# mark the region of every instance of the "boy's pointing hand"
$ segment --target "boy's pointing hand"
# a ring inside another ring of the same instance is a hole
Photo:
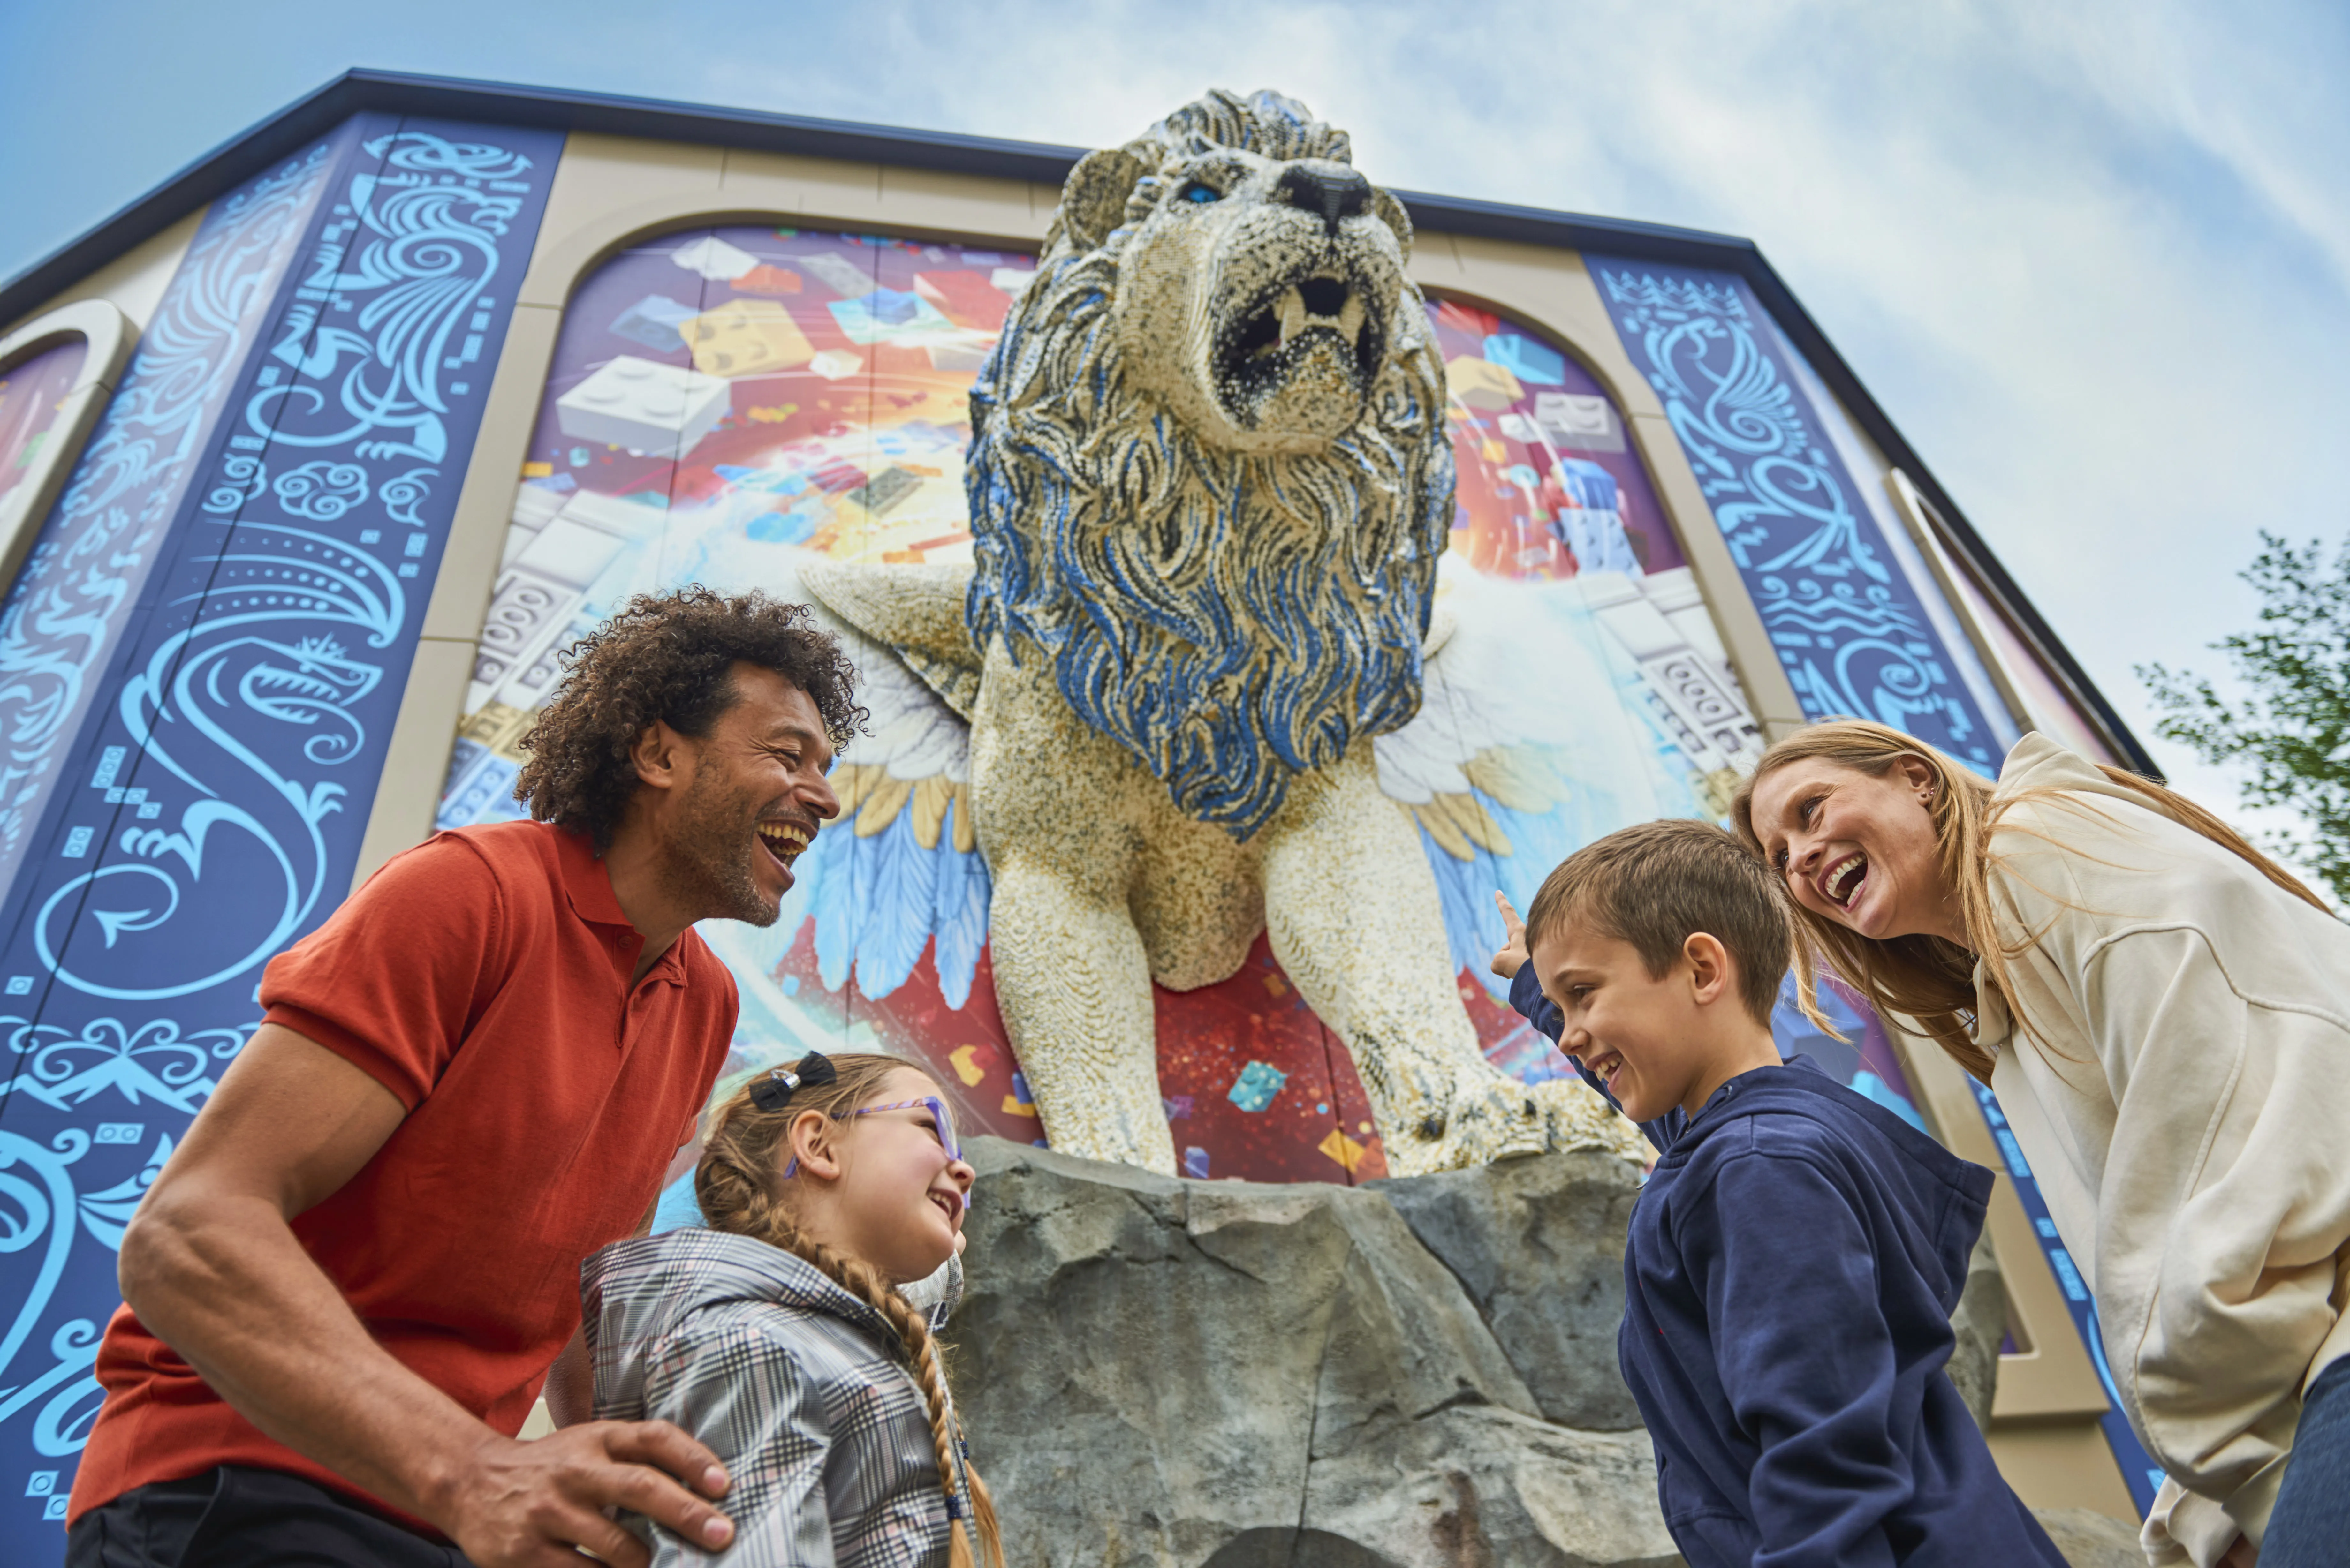
[[[1505,979],[1513,979],[1529,959],[1525,928],[1523,920],[1504,893],[1495,890],[1494,898],[1504,924],[1507,940],[1505,945],[1492,956],[1491,966],[1493,972]]]

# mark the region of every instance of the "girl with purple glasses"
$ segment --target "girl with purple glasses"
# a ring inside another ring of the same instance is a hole
[[[993,1568],[1003,1564],[992,1502],[968,1457],[932,1334],[959,1294],[962,1227],[973,1179],[940,1087],[919,1069],[887,1054],[811,1055],[750,1083],[714,1111],[694,1183],[704,1223],[607,1247],[583,1268],[584,1320],[598,1419],[671,1420],[714,1449],[733,1480],[726,1500],[736,1538],[724,1561],[745,1567],[824,1563],[848,1568],[974,1568],[972,1530]],[[624,1514],[652,1548],[655,1567],[711,1560],[700,1549]],[[944,1272],[954,1281],[948,1297],[926,1312],[909,1300],[908,1289]]]

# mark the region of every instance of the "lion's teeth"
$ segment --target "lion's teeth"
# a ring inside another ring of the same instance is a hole
[[[1285,347],[1304,329],[1308,315],[1302,292],[1293,286],[1284,295],[1280,303],[1281,321],[1280,343]]]
[[[1350,291],[1337,319],[1340,331],[1350,346],[1356,346],[1367,314],[1359,293]]]

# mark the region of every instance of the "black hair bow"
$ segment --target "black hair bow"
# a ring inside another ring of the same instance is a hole
[[[821,1053],[810,1052],[791,1068],[776,1067],[751,1085],[749,1091],[753,1103],[760,1111],[774,1112],[784,1109],[795,1091],[801,1087],[821,1085],[837,1081],[837,1067]]]

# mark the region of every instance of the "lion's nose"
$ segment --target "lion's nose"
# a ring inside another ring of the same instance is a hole
[[[1341,219],[1363,213],[1368,207],[1371,189],[1366,179],[1349,166],[1326,161],[1290,163],[1284,171],[1276,186],[1283,200],[1294,207],[1321,214],[1330,235],[1336,237]]]

